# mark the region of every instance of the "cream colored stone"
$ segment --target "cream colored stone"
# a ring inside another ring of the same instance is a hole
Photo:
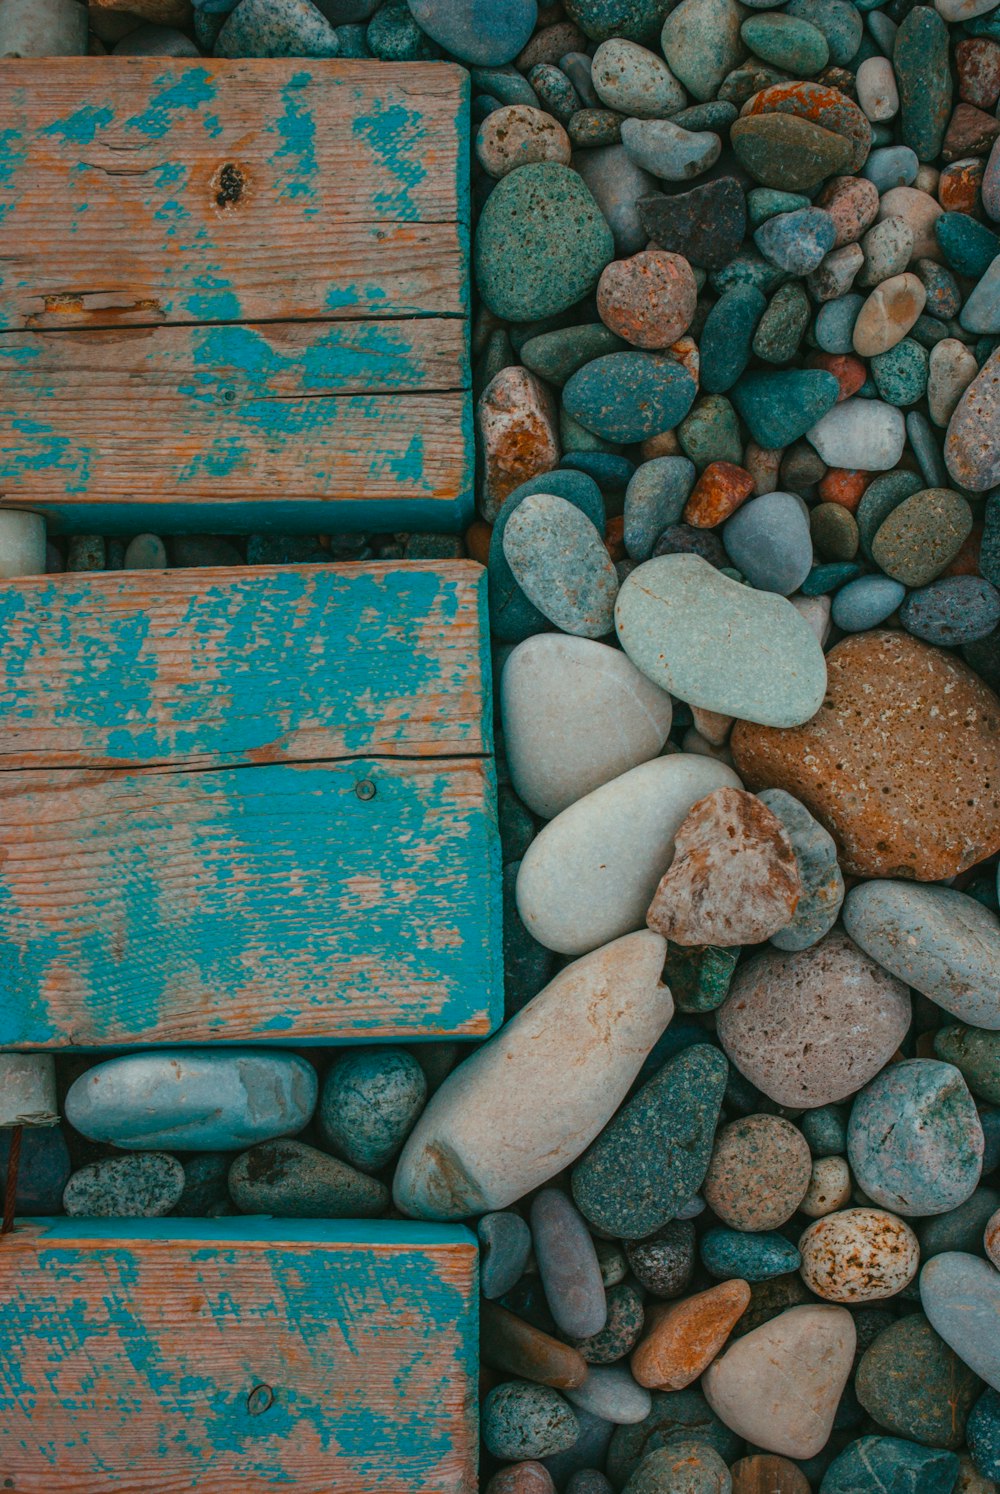
[[[46,572],[46,528],[44,518],[39,514],[13,509],[1,509],[0,514],[0,579],[8,579],[24,575],[40,575]]]
[[[928,403],[931,418],[939,427],[947,427],[960,399],[977,374],[979,366],[972,350],[956,338],[944,338],[932,348],[929,356]]]
[[[872,123],[884,122],[894,118],[899,108],[899,97],[893,68],[889,58],[882,56],[873,56],[865,59],[858,68],[855,80],[859,105]]]
[[[922,313],[926,302],[926,289],[919,277],[909,271],[889,277],[876,286],[863,304],[853,331],[853,347],[860,356],[869,358],[889,350],[904,338]]]
[[[852,1191],[852,1179],[848,1162],[841,1156],[827,1156],[816,1159],[812,1166],[809,1185],[805,1196],[799,1205],[799,1210],[811,1218],[820,1218],[843,1208],[850,1202]]]
[[[829,1214],[809,1226],[800,1238],[799,1247],[802,1258],[800,1273],[806,1285],[818,1296],[832,1302],[856,1305],[882,1300],[894,1296],[914,1279],[919,1265],[919,1243],[913,1230],[899,1217],[877,1207],[859,1207]]]
[[[908,222],[914,237],[913,258],[929,258],[940,263],[943,258],[934,230],[934,225],[944,209],[931,195],[913,186],[898,186],[881,195],[877,219],[882,220],[890,216],[902,216]]]

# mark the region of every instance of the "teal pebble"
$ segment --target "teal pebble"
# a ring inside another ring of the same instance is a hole
[[[494,97],[502,106],[525,105],[537,108],[540,101],[530,82],[512,65],[497,67],[475,67],[470,71],[474,88]]]
[[[881,195],[895,187],[911,185],[916,177],[920,164],[915,152],[906,146],[887,146],[872,151],[862,169],[861,175],[872,183]]]
[[[905,1439],[883,1436],[867,1436],[851,1443],[833,1460],[822,1479],[819,1494],[873,1494],[873,1490],[884,1490],[888,1494],[952,1494],[959,1470],[959,1462],[955,1453],[923,1446]]]
[[[846,1154],[847,1136],[847,1111],[843,1106],[827,1105],[804,1113],[798,1123],[814,1157],[820,1157]]]
[[[386,61],[397,62],[432,60],[440,56],[440,50],[418,26],[408,6],[403,3],[391,3],[383,6],[373,17],[367,29],[366,40],[372,56]]]
[[[896,35],[892,60],[900,97],[899,125],[903,143],[911,148],[922,162],[931,162],[940,154],[951,111],[952,89],[948,26],[936,10],[919,4],[909,10],[902,20]]]
[[[711,272],[709,282],[713,290],[718,294],[738,285],[751,285],[766,295],[771,294],[785,278],[785,273],[758,254],[747,250],[736,255],[724,266]]]
[[[630,459],[612,452],[600,451],[579,451],[564,454],[559,468],[576,470],[589,476],[595,481],[603,493],[616,493],[625,488],[635,471],[635,465]]]
[[[588,323],[548,331],[525,341],[520,350],[521,361],[529,369],[549,382],[561,386],[580,368],[593,359],[626,348],[624,341],[600,323]]]
[[[813,331],[819,349],[832,354],[845,354],[853,352],[853,329],[865,300],[862,295],[852,292],[823,304],[817,314]]]
[[[669,0],[569,0],[565,7],[569,18],[577,24],[592,41],[602,41],[613,36],[643,43],[651,43],[657,39],[665,16],[670,7]]]
[[[336,32],[340,49],[339,55],[346,59],[366,59],[372,55],[367,41],[367,28],[362,25],[351,24],[337,27]]]
[[[797,1270],[801,1263],[801,1256],[795,1245],[778,1232],[745,1233],[731,1229],[718,1227],[708,1230],[701,1239],[699,1248],[702,1262],[709,1274],[719,1280],[741,1278],[751,1283],[759,1282]]]
[[[509,1460],[537,1459],[569,1449],[577,1439],[580,1428],[574,1411],[557,1391],[547,1386],[514,1380],[499,1384],[486,1395],[482,1410],[482,1438],[487,1451],[494,1457]]]
[[[640,465],[628,483],[624,505],[624,542],[631,559],[640,562],[649,559],[658,536],[668,527],[679,523],[686,503],[695,483],[696,472],[693,463],[684,456],[669,456],[653,459]]]
[[[860,632],[876,627],[894,613],[906,597],[906,589],[902,584],[888,577],[877,575],[867,575],[847,583],[834,597],[831,614],[832,620],[842,631],[851,633]]]
[[[835,591],[861,574],[861,568],[853,562],[832,562],[813,567],[801,586],[802,595],[815,596],[825,595]]]
[[[1000,1480],[1000,1394],[994,1388],[987,1388],[971,1411],[966,1427],[966,1435],[970,1455],[974,1466],[983,1479]]]
[[[241,0],[228,17],[216,41],[215,52],[217,56],[227,58],[335,57],[339,55],[339,46],[335,30],[310,0]]]
[[[949,266],[956,274],[978,281],[1000,251],[1000,237],[974,218],[962,212],[944,212],[935,220],[934,231],[938,244]]]
[[[539,63],[531,68],[528,75],[528,81],[537,97],[537,105],[557,119],[565,126],[582,107],[582,101],[571,81],[561,69],[549,63]]]
[[[741,285],[725,291],[708,312],[699,343],[701,387],[708,393],[722,393],[730,389],[742,375],[749,363],[754,332],[767,304],[764,296],[755,286]]]
[[[689,411],[696,395],[696,385],[686,369],[673,359],[639,351],[625,351],[595,359],[571,376],[563,391],[564,407],[570,415],[587,429],[608,440],[625,444],[641,441],[652,435],[676,427]]]
[[[927,351],[911,338],[904,338],[892,348],[871,358],[869,368],[880,398],[897,407],[910,406],[923,398],[927,388],[929,360]]]
[[[953,1210],[918,1221],[917,1228],[922,1262],[944,1252],[959,1251],[974,1253],[980,1250],[986,1223],[1000,1206],[1000,1192],[990,1187],[980,1187],[963,1203]]]
[[[611,1439],[606,1465],[607,1475],[616,1489],[626,1483],[645,1456],[659,1448],[695,1439],[711,1446],[726,1463],[731,1463],[743,1453],[745,1445],[740,1437],[729,1429],[713,1412],[701,1392],[695,1386],[675,1392],[652,1391],[652,1408],[643,1422],[617,1427]]]
[[[860,547],[862,552],[869,561],[873,560],[871,547],[875,537],[886,518],[906,499],[921,490],[924,484],[920,476],[910,471],[900,470],[877,475],[864,492],[855,515],[858,526]]]
[[[825,370],[791,370],[776,372],[752,372],[744,375],[733,388],[732,399],[739,413],[749,428],[752,438],[762,447],[773,449],[785,447],[805,434],[839,400],[840,388],[836,378]]]
[[[673,122],[682,128],[693,133],[708,131],[724,135],[738,116],[739,112],[735,105],[720,98],[692,105],[670,116]]]
[[[376,1172],[388,1164],[400,1149],[427,1100],[426,1080],[417,1060],[402,1048],[388,1046],[368,1049],[352,1049],[336,1058],[324,1079],[316,1118],[324,1142],[337,1154],[363,1171]]]
[[[774,188],[756,187],[747,192],[747,209],[749,221],[752,228],[757,229],[766,221],[780,214],[787,214],[810,206],[809,198],[801,194],[787,193]]]
[[[767,12],[749,18],[743,22],[740,32],[742,39],[751,52],[766,62],[790,72],[797,78],[811,78],[825,67],[829,59],[829,48],[824,34],[808,21],[799,19],[786,12]]]
[[[940,647],[955,647],[987,637],[1000,623],[1000,592],[988,581],[973,574],[942,578],[911,592],[900,610],[900,621],[904,629],[917,638]]]
[[[61,1212],[63,1192],[71,1173],[70,1154],[60,1126],[28,1127],[23,1130],[21,1152],[15,1195],[16,1212],[20,1216],[54,1215]],[[0,1129],[0,1177],[6,1178],[12,1132]]]
[[[828,45],[831,64],[836,67],[852,67],[855,71],[860,62],[857,55],[863,39],[864,25],[858,7],[845,0],[791,0],[784,10],[788,15],[807,21],[822,33]]]
[[[484,1297],[491,1300],[502,1297],[514,1288],[523,1275],[531,1250],[531,1232],[525,1220],[514,1211],[498,1211],[483,1215],[478,1221],[476,1228],[480,1247],[480,1287]]]

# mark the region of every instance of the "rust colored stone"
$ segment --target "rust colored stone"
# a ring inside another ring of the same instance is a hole
[[[616,515],[607,520],[604,537],[604,543],[610,557],[615,563],[627,559],[627,552],[624,541],[624,515]]]
[[[541,1463],[531,1461],[518,1463],[502,1468],[493,1476],[485,1487],[484,1494],[555,1494],[555,1486],[549,1473]]]
[[[601,275],[597,292],[598,312],[607,327],[634,346],[647,349],[665,349],[682,337],[692,322],[697,302],[697,286],[689,262],[681,256],[665,250],[651,249],[608,264]]]
[[[822,369],[833,374],[840,387],[839,402],[852,396],[862,387],[867,376],[867,368],[861,359],[851,354],[830,354],[821,352],[812,356],[809,361],[809,367]]]
[[[958,90],[961,100],[983,110],[992,110],[1000,99],[1000,46],[996,41],[986,38],[971,38],[961,40],[955,47],[955,61],[958,77]]]
[[[839,504],[852,513],[856,512],[862,498],[873,476],[871,472],[850,469],[830,468],[818,484],[818,495],[823,502]]]
[[[839,841],[842,869],[848,874],[935,881],[949,878],[1000,850],[1000,699],[956,657],[900,632],[879,630],[845,639],[827,655],[828,689],[821,710],[804,726],[781,730],[738,721],[730,741],[736,768],[750,788],[781,787],[799,798]]]
[[[980,157],[956,161],[941,171],[937,191],[938,200],[945,211],[972,214],[976,212],[979,202],[985,164]]]
[[[647,925],[683,946],[711,944],[729,946],[763,942],[790,922],[801,894],[801,880],[792,845],[778,817],[752,794],[729,787],[716,790],[694,804],[676,835],[674,860],[659,884],[647,915]]]
[[[488,1365],[507,1374],[560,1389],[572,1389],[582,1385],[587,1373],[587,1363],[577,1350],[537,1328],[497,1304],[484,1300],[480,1312],[480,1338],[482,1358]]]
[[[798,1467],[788,1459],[773,1454],[755,1454],[738,1460],[731,1468],[732,1485],[731,1494],[810,1494],[811,1487],[806,1477]]]
[[[477,413],[484,470],[481,499],[482,516],[488,523],[494,520],[505,498],[522,483],[556,467],[560,456],[555,407],[550,393],[537,377],[522,367],[506,367],[494,377],[480,397]]]
[[[733,1327],[749,1304],[751,1295],[748,1283],[740,1279],[732,1279],[678,1302],[653,1306],[647,1317],[648,1331],[632,1353],[631,1362],[633,1376],[640,1385],[661,1390],[680,1390],[694,1382],[721,1351]]]
[[[970,156],[988,154],[994,141],[1000,133],[1000,120],[970,104],[962,102],[956,105],[947,129],[942,148],[942,158],[947,164]]]
[[[836,88],[810,81],[789,81],[774,84],[759,91],[744,104],[741,111],[743,116],[771,113],[786,113],[809,121],[847,140],[852,149],[851,170],[858,172],[864,165],[871,148],[872,135],[870,123],[857,105]]]
[[[709,464],[698,479],[682,513],[684,522],[699,528],[711,528],[721,524],[754,492],[754,479],[746,469],[728,461],[714,461]]]
[[[465,545],[469,557],[483,565],[487,564],[492,533],[492,526],[484,521],[477,518],[469,527],[465,535]]]

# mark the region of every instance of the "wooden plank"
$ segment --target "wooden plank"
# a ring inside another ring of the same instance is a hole
[[[484,570],[471,561],[186,569],[158,572],[75,573],[10,580],[0,585],[0,768],[204,766],[338,759],[372,755],[394,757],[481,755],[492,752]]]
[[[32,1221],[4,1239],[0,1280],[0,1468],[16,1494],[184,1494],[195,1486],[203,1494],[264,1494],[281,1486],[309,1494],[471,1494],[475,1487],[476,1251],[473,1237],[463,1228],[396,1223],[173,1219],[149,1221]]]
[[[345,764],[285,765],[189,772],[160,769],[103,773],[72,770],[15,771],[0,776],[0,1046],[34,1049],[245,1041],[300,1043],[397,1037],[485,1036],[500,1018],[498,874],[500,869],[490,761],[361,759]]]
[[[411,315],[463,315],[467,312],[468,160],[468,78],[454,65],[304,60],[207,60],[137,58],[0,61],[0,152],[0,328]]]

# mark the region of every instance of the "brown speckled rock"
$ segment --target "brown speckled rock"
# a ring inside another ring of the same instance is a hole
[[[818,1305],[794,1307],[734,1342],[706,1371],[701,1384],[711,1409],[736,1433],[762,1449],[796,1459],[812,1458],[826,1445],[838,1404],[852,1366],[857,1337],[852,1316],[844,1309]]]
[[[492,177],[499,178],[520,166],[541,161],[555,161],[568,166],[572,152],[569,138],[563,126],[551,115],[529,105],[519,104],[496,108],[480,125],[475,142],[476,155],[484,170]]]
[[[597,291],[597,303],[599,314],[607,327],[634,346],[647,349],[666,349],[685,333],[693,318],[697,301],[697,286],[689,262],[680,255],[659,249],[650,249],[611,263],[602,272]]]
[[[908,877],[929,882],[950,878],[1000,849],[1000,699],[956,657],[902,633],[879,630],[847,638],[827,655],[828,683],[825,701],[806,725],[780,730],[738,721],[730,745],[737,771],[751,789],[781,787],[799,798],[839,842],[844,873],[873,877]]]
[[[543,1464],[533,1461],[513,1464],[498,1471],[490,1480],[485,1489],[484,1494],[555,1494],[555,1486],[550,1475]]]
[[[811,1494],[811,1487],[806,1477],[794,1463],[777,1455],[765,1454],[755,1454],[736,1461],[731,1467],[732,1485],[731,1494]]]
[[[744,1280],[732,1279],[676,1303],[653,1305],[647,1315],[647,1332],[632,1354],[631,1362],[632,1374],[640,1385],[665,1390],[680,1390],[695,1381],[720,1352],[732,1328],[750,1302],[750,1287]]]
[[[817,944],[800,952],[761,951],[739,967],[717,1019],[718,1035],[728,1057],[748,1079],[778,1104],[810,1109],[843,1100],[866,1084],[890,1059],[904,1037],[910,1022],[910,1000],[907,986],[883,970],[840,930],[834,930]]]
[[[877,1301],[894,1296],[913,1280],[919,1265],[919,1244],[913,1230],[900,1218],[882,1209],[863,1207],[837,1212],[817,1220],[806,1229],[798,1242],[802,1260],[800,1271],[805,1284],[818,1296],[832,1302],[855,1305]]]
[[[712,944],[723,947],[763,942],[790,923],[801,894],[801,879],[791,842],[779,818],[755,796],[738,789],[723,786],[694,804],[676,835],[674,859],[661,880],[647,914],[647,925],[676,943],[686,946]]]
[[[480,504],[482,518],[493,523],[505,498],[522,483],[557,466],[560,455],[555,409],[551,395],[537,377],[522,367],[507,367],[496,374],[480,397],[477,408],[479,443],[483,458],[483,471]]]
[[[811,1174],[811,1153],[802,1132],[787,1120],[768,1114],[757,1114],[735,1120],[720,1130],[701,1191],[708,1205],[724,1224],[741,1231],[774,1230],[791,1218],[807,1192]]]
[[[945,461],[949,472],[956,483],[971,492],[983,492],[1000,483],[1000,443],[995,436],[1000,424],[1000,346],[993,352],[961,397],[948,425],[944,449]]]

